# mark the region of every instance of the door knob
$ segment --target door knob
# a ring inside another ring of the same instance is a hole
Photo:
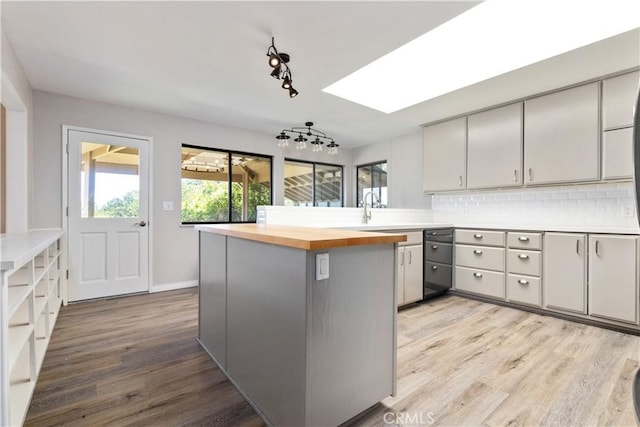
[[[135,225],[142,227],[144,227],[148,224],[144,221],[141,221],[134,224]]]

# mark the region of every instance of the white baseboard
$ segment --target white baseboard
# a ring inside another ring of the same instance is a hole
[[[152,293],[165,291],[174,290],[198,286],[198,280],[193,280],[191,281],[178,282],[172,283],[160,284],[152,285],[149,290],[149,293]]]

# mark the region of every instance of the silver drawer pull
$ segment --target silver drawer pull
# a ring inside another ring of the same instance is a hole
[[[518,258],[522,260],[527,260],[529,259],[529,255],[521,254],[520,255],[519,253]]]
[[[482,278],[483,276],[483,274],[478,272],[477,272],[473,274],[474,276],[474,277],[478,278]]]
[[[476,239],[481,239],[484,237],[482,236],[484,235],[477,233],[472,236]]]
[[[474,250],[473,253],[477,255],[480,255],[484,252],[481,250]]]
[[[529,237],[523,236],[521,236],[517,239],[522,242],[526,242],[530,240]]]
[[[529,281],[527,280],[522,279],[518,280],[518,283],[522,285],[528,285],[529,283]]]
[[[434,265],[430,268],[435,271],[436,269],[437,271],[438,267]]]
[[[436,232],[431,232],[430,234],[434,236],[438,235],[438,233]]]
[[[433,245],[430,247],[434,250],[437,250],[438,248],[438,246],[437,245]]]

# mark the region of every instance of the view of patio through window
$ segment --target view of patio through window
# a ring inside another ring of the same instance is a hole
[[[183,223],[256,222],[256,206],[272,204],[272,157],[247,153],[235,152],[183,145],[181,159],[182,195],[181,210]]]
[[[343,173],[343,167],[339,165],[307,162],[296,160],[285,159],[284,183],[285,189],[285,198],[284,202],[285,206],[308,206],[343,207],[343,198],[342,193],[343,183],[342,179]]]

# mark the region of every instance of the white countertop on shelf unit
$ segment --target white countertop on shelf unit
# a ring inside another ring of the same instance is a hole
[[[38,229],[20,233],[9,233],[0,235],[0,271],[11,270],[19,268],[33,258],[40,252],[46,248],[63,234],[63,230],[59,229]]]

